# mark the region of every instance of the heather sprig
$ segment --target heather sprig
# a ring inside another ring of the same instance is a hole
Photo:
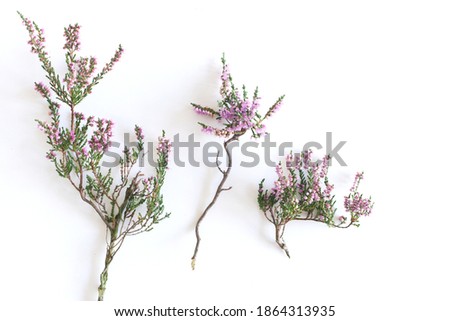
[[[66,41],[64,46],[67,71],[62,78],[55,72],[45,47],[44,31],[33,22],[19,13],[29,34],[31,51],[37,55],[45,72],[49,85],[42,82],[35,83],[35,89],[46,101],[49,109],[50,121],[37,120],[38,126],[45,134],[50,147],[46,157],[53,163],[58,174],[69,181],[78,192],[82,200],[91,206],[105,224],[108,235],[104,268],[100,276],[100,285],[98,289],[98,300],[103,300],[108,276],[108,269],[114,257],[127,236],[139,234],[150,230],[158,223],[170,215],[164,211],[162,188],[168,166],[168,159],[171,148],[171,144],[163,132],[158,144],[156,172],[154,176],[145,177],[144,173],[133,168],[144,153],[144,134],[139,126],[135,125],[135,133],[138,144],[125,149],[120,161],[120,179],[115,179],[111,169],[107,170],[101,167],[103,157],[110,146],[114,124],[111,120],[92,116],[86,117],[83,113],[76,111],[76,107],[92,90],[120,59],[123,51],[120,45],[112,58],[98,74],[94,76],[98,61],[93,57],[86,58],[78,55],[80,48],[79,32],[81,27],[77,24],[71,25],[63,30]],[[61,112],[66,109],[69,113],[71,123],[67,126],[61,123]]]
[[[222,56],[222,72],[220,77],[221,81],[220,93],[221,99],[218,103],[218,109],[211,108],[192,103],[195,112],[200,115],[216,119],[219,126],[212,126],[199,122],[203,132],[215,135],[224,139],[223,145],[226,152],[227,162],[225,169],[220,167],[217,158],[216,163],[218,168],[222,175],[222,179],[217,188],[213,199],[205,209],[199,218],[196,224],[196,244],[191,261],[192,269],[195,269],[196,256],[198,252],[201,239],[199,229],[201,223],[222,192],[231,189],[231,187],[224,187],[232,167],[232,156],[228,147],[231,142],[236,141],[247,132],[251,132],[252,137],[257,138],[263,136],[266,132],[266,128],[263,122],[270,117],[281,107],[285,95],[279,97],[263,116],[259,112],[261,98],[256,87],[251,100],[244,84],[241,91],[236,87],[234,83],[224,56]]]
[[[259,113],[260,101],[261,99],[259,95],[258,88],[255,89],[252,99],[249,98],[245,85],[242,86],[242,92],[235,86],[224,56],[222,56],[222,66],[220,94],[222,99],[218,103],[218,110],[212,108],[203,106],[193,103],[194,111],[201,115],[214,118],[219,122],[219,127],[215,127],[199,122],[203,131],[224,138],[233,137],[239,137],[243,135],[248,131],[251,131],[253,137],[258,138],[264,135],[266,131],[263,122],[270,117],[281,107],[285,95],[279,97],[276,101],[263,116]]]
[[[360,182],[363,178],[363,173],[357,173],[353,184],[348,195],[344,197],[344,206],[349,215],[336,217],[335,196],[331,194],[335,186],[330,183],[327,175],[329,167],[330,158],[327,154],[322,160],[313,162],[311,149],[295,155],[291,153],[286,156],[284,167],[280,161],[276,167],[277,178],[271,190],[263,190],[264,179],[260,182],[258,192],[258,204],[265,216],[275,227],[275,238],[277,243],[290,258],[288,249],[283,239],[286,223],[296,220],[304,221],[309,220],[324,223],[331,227],[347,228],[352,225],[359,226],[359,220],[361,216],[368,216],[372,212],[373,204],[371,197],[365,198],[358,190]]]

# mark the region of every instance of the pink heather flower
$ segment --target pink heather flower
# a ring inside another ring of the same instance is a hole
[[[70,143],[73,143],[75,140],[75,135],[73,131],[71,131],[69,137]]]
[[[252,113],[256,112],[260,106],[260,97],[255,97],[252,103],[251,110]]]
[[[279,198],[283,193],[283,189],[281,185],[280,180],[279,182],[278,180],[274,182],[274,186],[275,185],[273,189],[272,188],[272,192],[276,195],[275,196]]]
[[[211,134],[215,132],[215,129],[213,127],[209,126],[204,126],[202,129],[202,131],[206,133]]]
[[[286,183],[287,187],[292,187],[294,182],[294,178],[291,172],[289,172],[287,177],[287,181]]]
[[[74,86],[75,84],[76,75],[76,71],[74,63],[69,63],[68,66],[68,71],[63,80],[66,84],[67,86],[67,90],[70,92]]]
[[[321,165],[322,166],[321,168],[320,177],[323,178],[327,175],[329,164],[329,155],[327,155],[323,157]]]
[[[208,116],[210,117],[214,117],[214,114],[210,111],[207,110],[203,108],[197,107],[195,107],[194,110],[197,114],[202,115]]]
[[[51,144],[56,146],[57,145],[61,144],[61,135],[60,130],[54,125],[56,124],[51,124],[53,125],[49,125],[48,128],[44,128],[46,129],[46,133],[48,136]]]
[[[143,141],[144,139],[144,137],[143,132],[141,127],[140,129],[140,127],[136,125],[135,128],[135,132],[136,136],[139,141]]]
[[[303,151],[302,154],[302,158],[303,168],[308,171],[311,165],[312,154],[312,150],[308,149],[310,150]]]
[[[56,158],[56,154],[53,150],[51,151],[50,151],[47,153],[46,158],[50,160],[54,160]]]
[[[64,37],[66,38],[66,42],[64,46],[63,45],[63,49],[66,49],[72,53],[79,50],[80,48],[79,34],[80,26],[77,24],[73,25],[70,25],[66,28],[64,28]]]
[[[94,57],[90,57],[89,62],[89,69],[88,69],[91,76],[93,74],[95,70],[98,63],[97,64],[97,59]]]
[[[300,170],[301,166],[301,154],[297,153],[295,153],[294,156],[293,164],[295,169],[298,170]]]
[[[248,100],[244,100],[241,102],[240,111],[243,115],[246,115],[248,110],[248,108],[250,105],[250,104]]]
[[[355,178],[352,186],[350,190],[352,192],[356,191],[358,188],[360,182],[363,178],[363,172],[359,173],[359,171],[355,176]]]
[[[310,166],[310,167],[312,170],[313,176],[313,180],[312,184],[313,184],[312,196],[312,200],[315,201],[319,201],[320,199],[321,192],[320,181],[320,173],[319,171],[320,167],[318,163],[316,163]]]
[[[259,186],[258,190],[258,194],[262,194],[263,192],[263,185],[262,182]]]
[[[230,93],[231,90],[230,89],[231,85],[230,76],[228,65],[224,65],[223,68],[221,76],[222,84],[220,88],[220,93],[222,97],[222,98],[226,98]]]
[[[68,71],[65,76],[63,80],[67,85],[67,90],[70,92],[74,86],[81,88],[85,88],[89,85],[91,77],[92,77],[96,68],[97,62],[96,58],[92,57],[88,58],[81,57],[68,64]]]
[[[153,189],[153,183],[155,180],[156,179],[152,176],[148,178],[144,178],[142,181],[143,186],[148,193],[151,193]]]
[[[45,56],[48,54],[44,51],[44,45],[45,39],[44,34],[44,30],[37,27],[32,21],[27,18],[26,18],[21,15],[24,24],[29,34],[30,39],[28,43],[31,47],[31,52],[36,54],[41,53]]]
[[[334,185],[330,184],[327,182],[326,181],[325,186],[324,197],[328,199],[331,197],[331,193],[334,188]]]
[[[116,51],[114,56],[112,60],[115,63],[119,61],[122,55],[124,50],[123,49],[120,44],[119,47],[117,51]]]
[[[341,216],[338,217],[338,219],[342,222],[344,222],[346,219],[346,217],[341,215]]]
[[[286,166],[287,168],[291,168],[293,164],[293,157],[294,157],[292,153],[289,153],[286,157]]]
[[[344,199],[344,206],[347,212],[349,212],[358,217],[363,215],[366,216],[370,215],[373,207],[373,204],[370,198],[363,198],[361,194],[359,192],[355,192],[349,196],[345,196]]]
[[[290,185],[287,181],[286,177],[284,175],[281,163],[282,162],[278,163],[276,167],[276,171],[278,178],[275,182],[275,186],[272,191],[277,196],[275,197],[280,197],[284,192],[285,189]],[[291,184],[292,182],[292,176],[291,179]]]
[[[273,113],[277,112],[281,107],[282,105],[282,101],[278,101],[280,102],[277,102],[274,106],[272,110]]]
[[[96,59],[91,57],[90,61],[88,58],[80,58],[80,59],[76,61],[77,71],[76,77],[77,81],[77,84],[82,88],[86,87],[89,83],[89,81],[93,74],[95,70],[96,64]]]
[[[88,152],[86,148],[84,146],[81,150],[82,155],[85,157],[89,156],[88,155]]]
[[[169,154],[169,153],[171,149],[172,145],[168,139],[164,137],[159,137],[158,142],[157,151],[160,153],[165,154]]]
[[[344,206],[347,212],[351,211],[350,210],[350,196],[345,196],[344,199]]]
[[[266,132],[266,127],[263,123],[262,125],[257,126],[255,129],[256,134],[260,137],[261,136],[265,134]]]
[[[281,162],[277,164],[276,167],[276,172],[279,180],[282,180],[284,178],[283,173]]]
[[[227,130],[230,132],[240,132],[244,130],[244,127],[242,123],[238,123],[233,126],[228,127]]]
[[[50,96],[50,89],[41,82],[37,83],[35,83],[35,90],[44,98],[48,99]]]
[[[219,113],[221,118],[226,121],[232,121],[233,117],[233,116],[232,112],[228,109],[222,108],[224,109],[221,109]]]
[[[113,66],[119,61],[122,56],[124,50],[123,49],[121,45],[119,45],[119,47],[116,51],[113,57],[110,61],[111,62],[107,63],[105,67],[103,68],[102,73],[106,73],[112,70]]]
[[[26,27],[27,30],[31,33],[32,33],[34,32],[34,28],[33,23],[29,19],[24,17],[23,19],[23,23]]]
[[[109,148],[110,144],[110,139],[112,136],[112,132],[113,122],[103,119],[98,119],[96,122],[98,128],[94,131],[93,135],[89,141],[89,145],[91,149],[96,152],[104,152]]]
[[[283,101],[284,96],[283,96],[270,108],[266,115],[266,118],[270,117],[281,108]]]
[[[170,142],[170,140],[164,137],[164,133],[163,131],[163,136],[159,136],[158,141],[157,152],[160,158],[162,156],[164,160],[164,165],[167,169],[168,161],[169,153],[170,153],[172,145]]]
[[[94,118],[93,116],[89,116],[87,120],[87,122],[88,126],[93,127],[94,125]]]
[[[85,120],[85,118],[84,114],[79,112],[75,112],[74,114],[76,119],[83,120]]]
[[[221,78],[223,82],[227,82],[229,79],[230,74],[228,65],[224,65],[221,76]]]

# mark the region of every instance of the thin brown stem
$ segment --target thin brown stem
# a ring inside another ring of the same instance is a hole
[[[220,153],[218,150],[216,157],[216,165],[218,169],[222,174],[223,176],[224,172],[221,168],[218,160],[218,158]]]
[[[72,104],[70,105],[71,115],[71,132],[73,133],[75,130],[75,113],[74,108],[76,107]]]
[[[105,259],[104,268],[101,274],[100,275],[100,284],[98,288],[98,301],[103,301],[104,295],[106,289],[106,285],[108,278],[108,272],[109,266],[111,263],[117,251],[117,249],[115,249],[116,245],[117,235],[117,231],[116,229],[112,231],[107,231],[111,233],[110,237],[110,241],[108,245],[107,244],[107,249]]]
[[[285,224],[277,224],[279,225],[275,225],[276,235],[276,242],[285,253],[290,259],[290,255],[287,247],[284,241],[283,236],[285,228]]]
[[[324,221],[320,219],[308,217],[295,217],[297,218],[293,218],[293,220],[313,221],[324,223]],[[349,220],[351,221],[346,225],[337,224],[333,223],[329,223],[327,224],[333,227],[340,228],[349,228],[352,224],[353,226],[354,221],[353,220]]]
[[[99,173],[93,162],[91,161],[89,165],[92,172],[97,183],[102,189],[106,191],[107,189],[102,181],[99,176]],[[110,200],[112,205],[117,207],[119,206],[118,203],[110,194],[106,193],[105,192],[105,196]],[[80,169],[81,167],[81,161],[80,163],[79,158],[77,155],[77,159],[80,165]]]
[[[197,221],[195,230],[196,236],[196,244],[195,248],[194,253],[191,259],[191,264],[193,271],[195,268],[196,257],[198,252],[201,239],[199,229],[201,223],[209,211],[213,206],[216,202],[221,192],[231,189],[231,187],[225,188],[223,187],[228,178],[230,172],[232,167],[232,156],[230,151],[227,146],[232,142],[239,139],[242,134],[235,134],[229,139],[224,142],[224,146],[227,157],[227,166],[226,170],[221,170],[217,162],[217,165],[223,176],[216,190],[216,192],[212,200],[205,209]]]
[[[79,193],[82,200],[91,206],[100,217],[105,224],[108,228],[108,229],[112,230],[112,225],[111,225],[106,218],[105,213],[102,212],[96,205],[96,204],[85,196],[84,189],[79,187],[73,180],[70,176],[68,178],[71,184]]]

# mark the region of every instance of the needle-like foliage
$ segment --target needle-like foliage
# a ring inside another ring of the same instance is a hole
[[[144,153],[144,136],[140,127],[134,129],[138,144],[125,149],[120,161],[120,178],[115,178],[111,168],[107,170],[102,165],[103,156],[110,146],[114,123],[110,120],[85,115],[77,110],[77,106],[89,95],[104,76],[111,71],[122,55],[123,50],[120,45],[111,60],[97,73],[97,58],[79,56],[80,46],[79,35],[80,25],[69,25],[64,31],[66,42],[64,46],[67,71],[62,77],[55,71],[45,47],[44,31],[38,25],[19,13],[27,30],[32,53],[37,55],[47,78],[48,86],[42,82],[35,83],[35,89],[47,103],[49,109],[50,121],[37,120],[38,126],[45,134],[50,148],[46,156],[54,165],[57,172],[62,178],[67,179],[79,194],[82,200],[91,206],[104,223],[107,231],[107,245],[104,268],[100,275],[100,285],[98,289],[98,300],[103,300],[108,278],[108,269],[113,259],[127,237],[151,230],[153,226],[170,215],[164,211],[162,188],[168,166],[168,158],[171,146],[163,131],[158,143],[156,172],[154,176],[147,177],[140,171],[132,170]],[[66,126],[61,120],[61,113],[68,114],[70,121]]]
[[[286,254],[290,258],[288,249],[283,239],[286,224],[291,221],[312,221],[324,223],[331,227],[347,228],[352,225],[359,226],[359,217],[370,215],[373,205],[371,198],[365,198],[358,190],[360,182],[363,178],[363,173],[357,173],[353,184],[348,195],[344,197],[344,206],[350,217],[342,216],[336,217],[335,197],[332,193],[334,185],[330,183],[327,175],[330,159],[328,155],[320,161],[312,162],[312,150],[307,150],[298,155],[288,154],[285,161],[285,171],[281,162],[276,167],[277,178],[271,190],[263,190],[264,179],[259,183],[258,198],[258,204],[265,216],[275,227],[275,241]]]

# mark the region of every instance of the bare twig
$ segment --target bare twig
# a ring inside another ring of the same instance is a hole
[[[283,239],[283,236],[285,228],[285,224],[278,224],[280,225],[276,225],[276,242],[285,253],[290,259],[290,255],[287,247]]]
[[[212,200],[205,209],[197,221],[195,230],[196,236],[196,244],[195,248],[194,253],[191,259],[191,266],[194,271],[195,268],[196,258],[201,240],[199,228],[203,220],[209,211],[213,206],[216,202],[221,192],[231,189],[231,187],[227,188],[223,188],[223,186],[227,180],[232,167],[232,155],[229,149],[228,150],[228,145],[232,142],[238,140],[241,135],[240,134],[236,134],[224,142],[224,147],[226,152],[227,158],[227,169],[224,171],[218,167],[221,172],[223,176],[217,188]]]

